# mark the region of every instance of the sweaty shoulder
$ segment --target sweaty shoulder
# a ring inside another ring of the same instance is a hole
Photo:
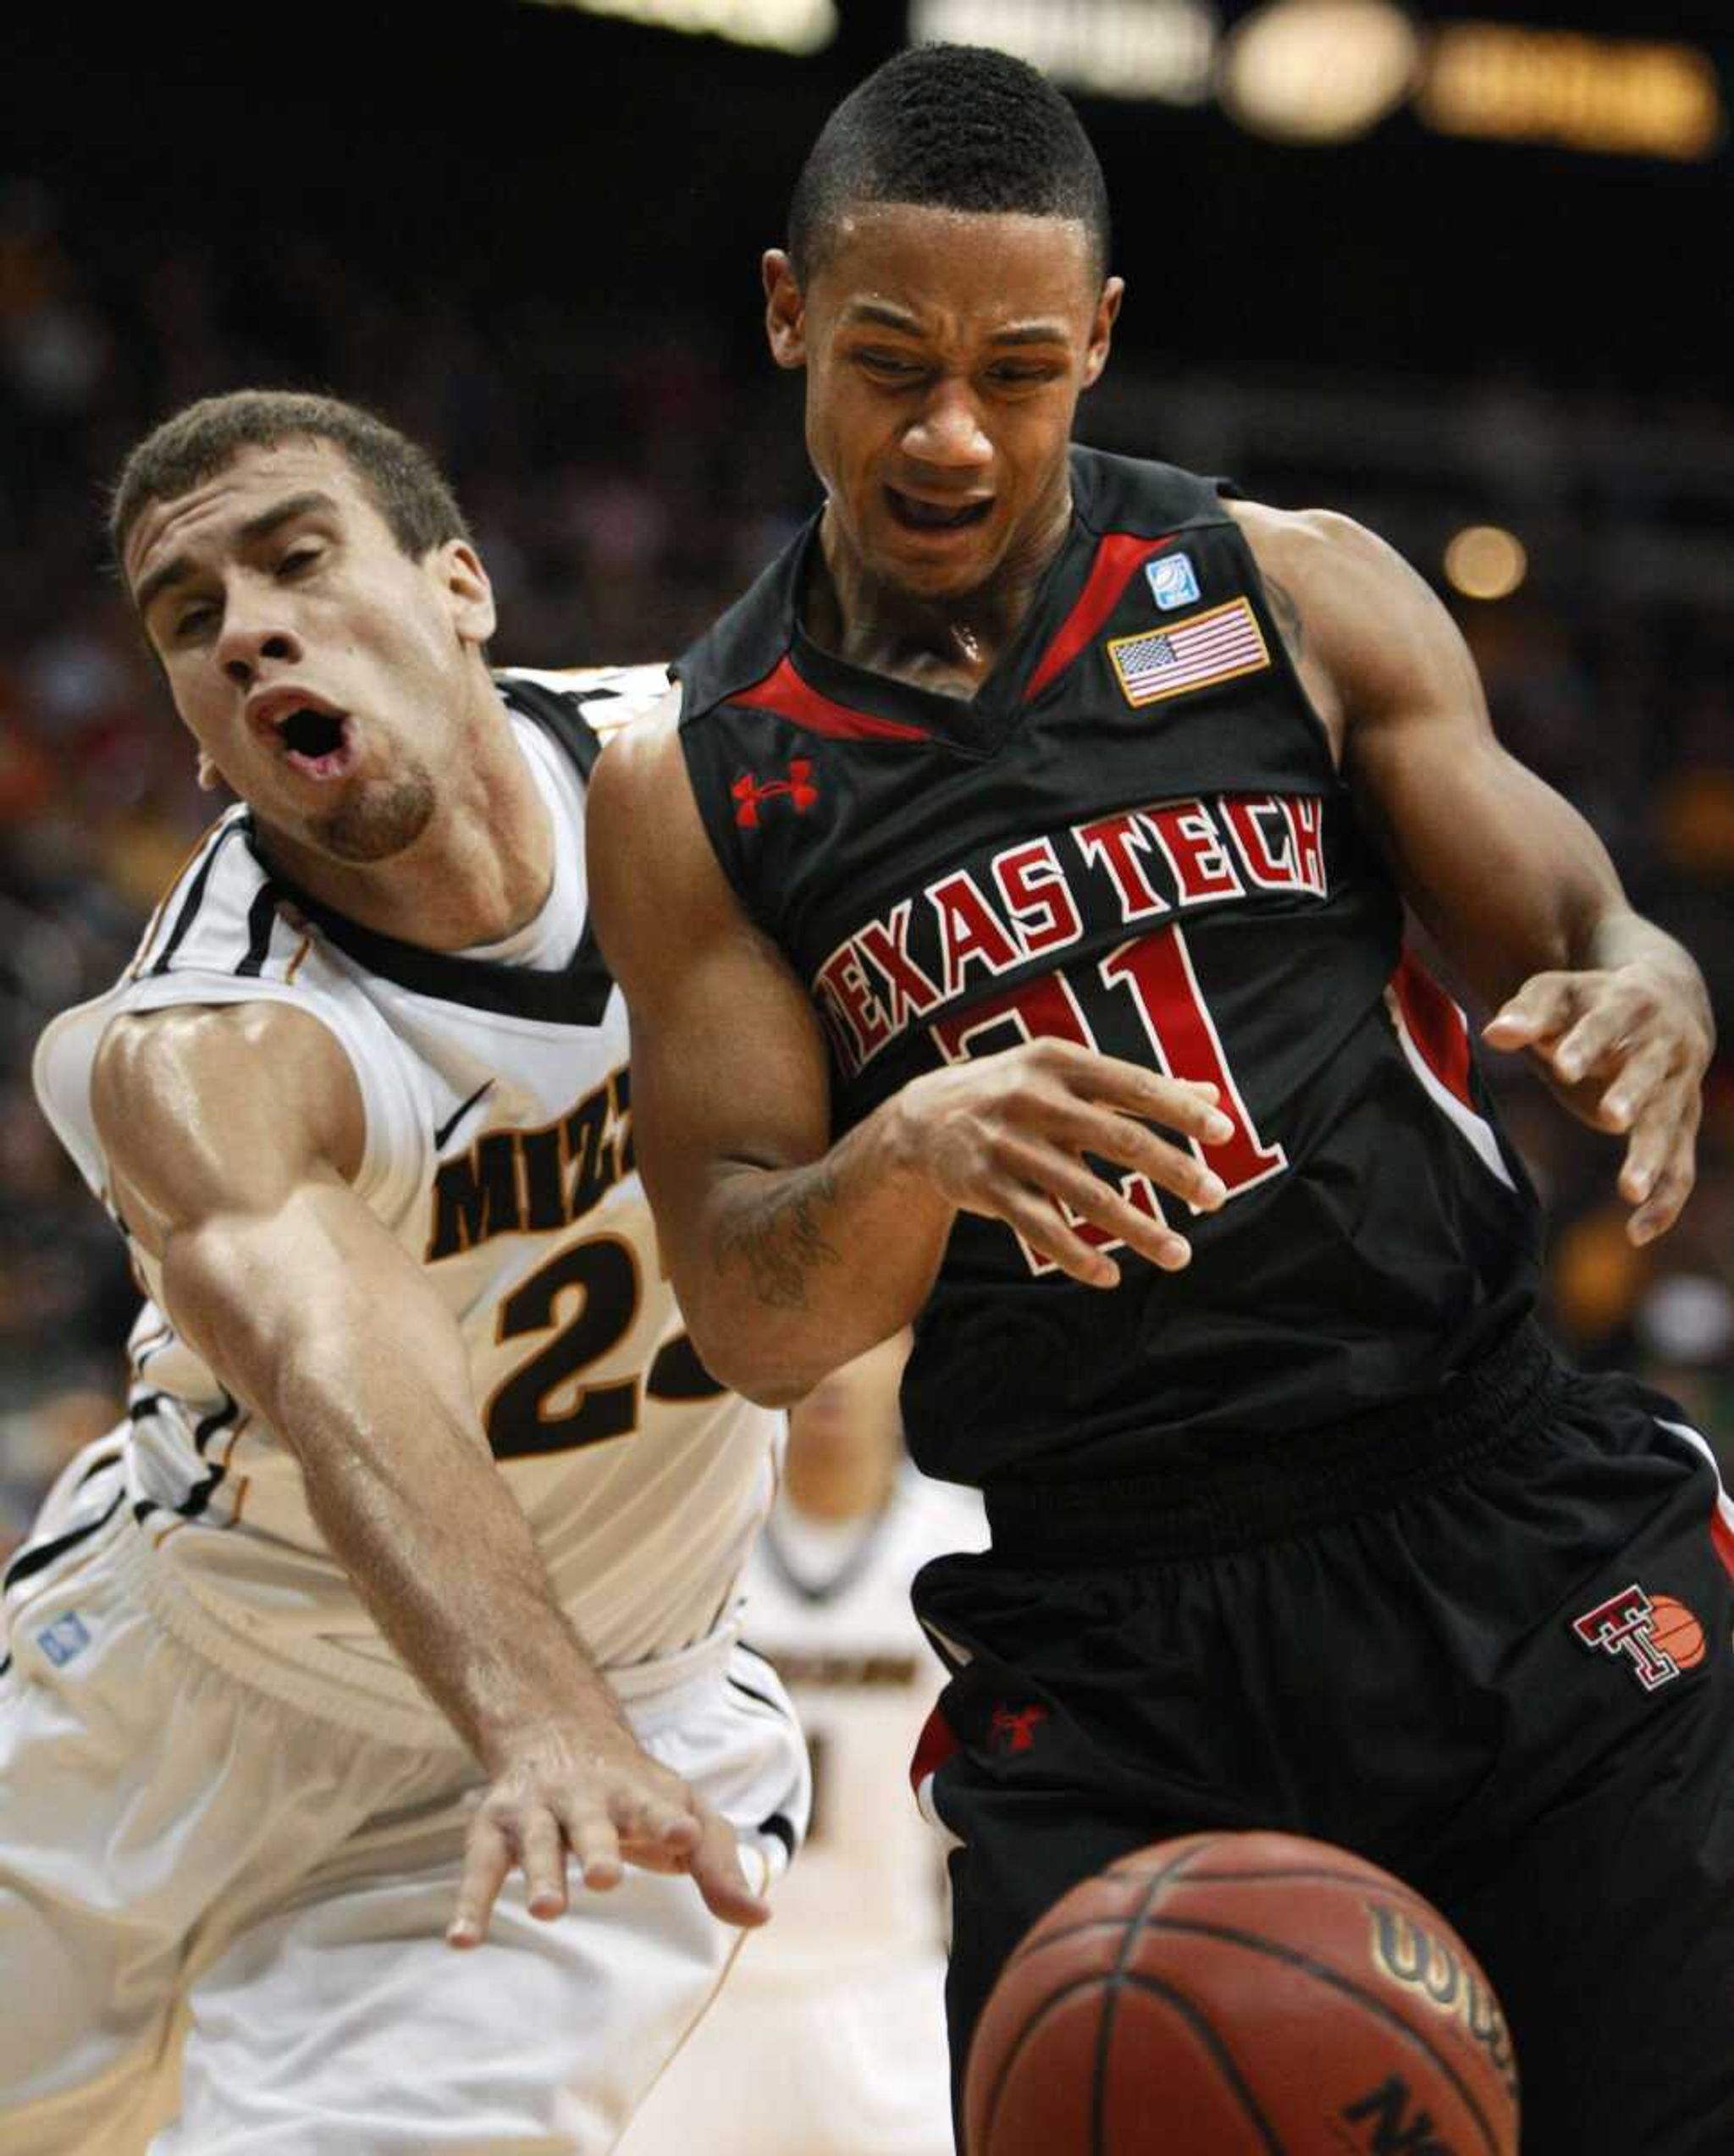
[[[716,902],[721,881],[694,800],[681,740],[682,690],[676,685],[609,740],[590,780],[587,834],[589,885],[594,920],[605,953],[631,1000],[640,940],[665,948],[668,922],[678,919],[689,936],[697,935],[702,918]]]
[[[279,1001],[124,1012],[108,1024],[96,1055],[91,1081],[91,1111],[109,1171],[111,1197],[130,1231],[149,1249],[157,1249],[164,1230],[223,1211],[266,1209],[311,1173],[355,1178],[363,1158],[366,1116],[351,1061],[330,1031],[313,1017]]]
[[[1440,657],[1441,639],[1455,640],[1455,631],[1434,594],[1392,546],[1352,518],[1326,510],[1286,510],[1238,499],[1227,503],[1253,554],[1287,646],[1341,762],[1349,728],[1358,714],[1382,701],[1412,666],[1428,667]]]

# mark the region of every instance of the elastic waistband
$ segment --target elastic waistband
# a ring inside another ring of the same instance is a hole
[[[335,1646],[329,1639],[243,1632],[246,1613],[214,1609],[187,1577],[155,1551],[124,1513],[114,1530],[116,1578],[185,1649],[239,1682],[297,1711],[395,1745],[422,1751],[464,1751],[462,1741],[442,1713],[418,1691],[407,1671]],[[627,1666],[602,1666],[602,1674],[640,1734],[677,1718],[698,1690],[718,1682],[738,1639],[738,1618],[731,1609],[710,1634],[686,1647]]]
[[[1171,1462],[1127,1477],[1069,1483],[1027,1480],[992,1484],[984,1492],[993,1548],[1019,1561],[1068,1564],[1213,1555],[1268,1541],[1398,1503],[1485,1458],[1531,1433],[1546,1417],[1566,1375],[1539,1329],[1526,1322],[1477,1365],[1450,1377],[1432,1394],[1198,1461]]]

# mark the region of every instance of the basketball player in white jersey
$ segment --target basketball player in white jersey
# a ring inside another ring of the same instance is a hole
[[[596,738],[661,685],[660,670],[583,678],[490,673],[491,593],[451,497],[422,453],[367,415],[329,400],[249,392],[189,408],[134,453],[115,500],[116,555],[206,775],[238,794],[167,895],[121,982],[48,1028],[36,1061],[42,1105],[129,1242],[145,1292],[127,1421],[67,1471],[5,1579],[9,1654],[0,1671],[0,2143],[10,2156],[141,2149],[163,2156],[395,2156],[448,2150],[603,2152],[709,2000],[804,1820],[805,1757],[775,1676],[735,1642],[735,1579],[772,1489],[774,1419],[722,1393],[686,1344],[631,1161],[625,1015],[588,932],[582,820]]]
[[[908,1338],[900,1334],[831,1376],[792,1413],[788,1458],[775,1509],[746,1570],[745,1635],[778,1669],[799,1712],[814,1759],[813,1823],[799,1861],[778,1892],[776,1922],[746,1943],[721,1998],[643,2106],[621,2144],[621,2156],[947,2156],[953,2148],[943,2012],[945,1902],[941,1837],[919,1814],[909,1786],[909,1759],[945,1674],[909,1607],[909,1582],[929,1558],[986,1545],[986,1521],[977,1493],[923,1478],[903,1457],[897,1392]]]

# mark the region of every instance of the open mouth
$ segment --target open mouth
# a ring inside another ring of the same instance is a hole
[[[925,532],[962,529],[978,525],[986,520],[993,506],[991,498],[976,499],[960,505],[941,504],[914,497],[887,486],[884,490],[895,520],[907,529]]]
[[[347,715],[304,706],[288,710],[275,723],[290,764],[305,775],[318,779],[334,779],[345,775],[354,761],[350,725]]]

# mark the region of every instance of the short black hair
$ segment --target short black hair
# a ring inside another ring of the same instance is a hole
[[[1072,105],[1035,69],[997,49],[943,43],[914,47],[896,56],[858,85],[831,113],[803,167],[789,207],[788,250],[797,278],[803,283],[819,268],[837,218],[857,203],[910,203],[971,212],[1024,213],[1076,220],[1091,237],[1096,274],[1106,274],[1111,237],[1107,188],[1099,162]]]
[[[108,518],[109,540],[117,567],[131,527],[149,502],[172,500],[218,473],[246,448],[270,449],[297,438],[329,441],[343,454],[367,488],[401,550],[415,561],[451,538],[470,542],[471,534],[449,486],[428,451],[364,407],[334,398],[305,392],[248,389],[200,400],[173,415],[130,451],[113,489]]]

